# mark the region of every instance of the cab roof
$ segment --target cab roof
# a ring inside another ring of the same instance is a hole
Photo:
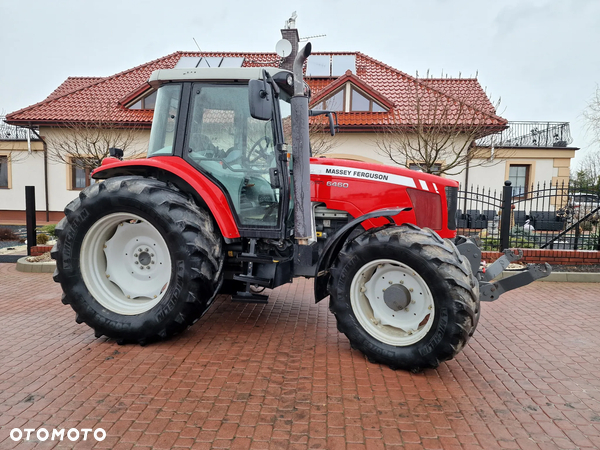
[[[154,71],[147,82],[154,87],[156,87],[168,81],[183,81],[200,80],[204,81],[233,80],[241,80],[262,79],[263,70],[266,70],[272,77],[281,72],[292,73],[282,69],[273,67],[246,67],[242,68],[193,68],[171,69],[162,69]]]

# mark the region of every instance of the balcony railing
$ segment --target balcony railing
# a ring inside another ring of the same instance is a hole
[[[508,123],[508,128],[499,133],[493,134],[477,140],[477,146],[512,147],[541,147],[545,148],[558,147],[566,147],[571,144],[573,140],[570,134],[570,127],[568,122],[529,122],[517,121]]]

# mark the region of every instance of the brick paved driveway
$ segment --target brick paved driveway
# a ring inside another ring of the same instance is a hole
[[[537,283],[506,295],[501,302],[484,305],[478,330],[467,348],[458,358],[417,376],[369,363],[339,334],[325,302],[313,305],[311,282],[301,281],[274,291],[269,305],[244,305],[221,299],[195,327],[172,341],[144,347],[120,346],[103,338],[96,340],[88,326],[75,324],[73,311],[60,303],[60,290],[48,274],[24,274],[16,272],[13,264],[0,264],[0,448],[52,448],[56,441],[14,443],[9,437],[11,428],[105,428],[108,437],[103,441],[63,441],[58,448],[199,448],[291,448],[362,449],[395,448],[418,449],[499,448],[548,449],[600,448],[600,285]]]

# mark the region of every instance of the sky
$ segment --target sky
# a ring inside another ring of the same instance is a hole
[[[69,76],[108,76],[179,50],[197,50],[194,38],[203,51],[245,51],[272,52],[281,36],[280,30],[295,10],[298,17],[296,23],[301,37],[327,35],[311,39],[314,51],[359,51],[409,74],[458,77],[477,77],[493,101],[501,100],[498,113],[510,121],[549,121],[570,122],[574,146],[580,147],[575,160],[575,166],[586,152],[600,150],[587,128],[583,113],[600,81],[600,0],[372,0],[361,2],[330,0],[307,0],[289,4],[283,2],[180,0],[107,0],[90,2],[78,0],[30,0],[23,2],[0,0],[0,113],[8,113],[42,100]]]

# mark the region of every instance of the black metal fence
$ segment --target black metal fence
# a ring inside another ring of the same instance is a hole
[[[483,250],[502,250],[508,248],[537,248],[573,250],[600,250],[600,186],[592,186],[573,183],[540,184],[528,186],[525,190],[521,187],[513,187],[508,180],[504,186],[495,190],[472,186],[468,189],[460,188],[458,196],[457,225],[459,234],[470,236],[477,235],[481,238]]]

